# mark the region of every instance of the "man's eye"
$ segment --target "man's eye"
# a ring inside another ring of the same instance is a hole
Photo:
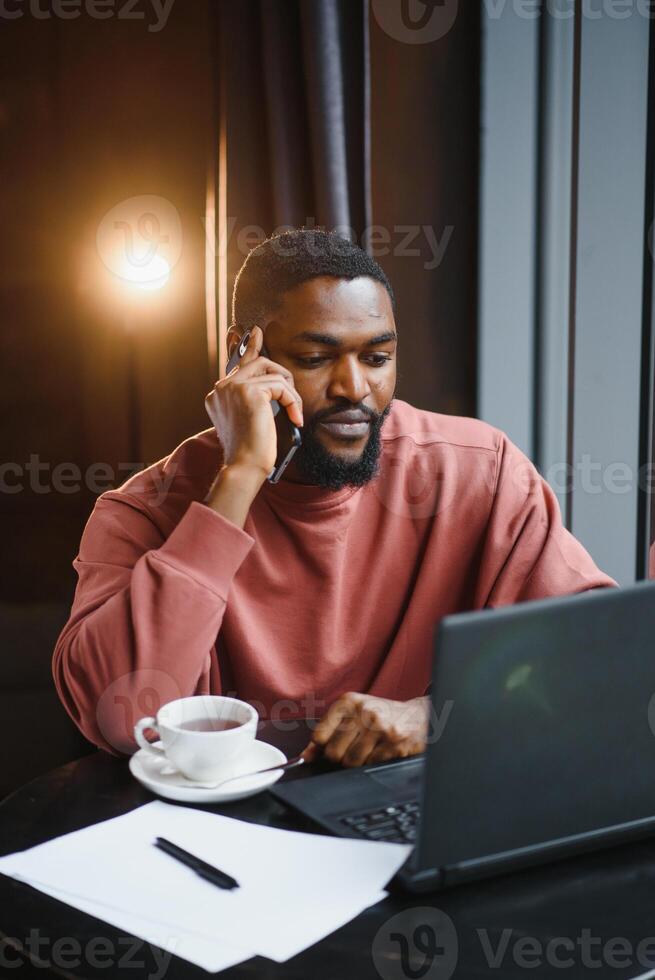
[[[325,362],[328,358],[320,356],[319,357],[307,358],[298,358],[299,362],[307,366],[317,366]],[[373,367],[380,367],[392,359],[390,357],[383,355],[370,355],[369,360]]]

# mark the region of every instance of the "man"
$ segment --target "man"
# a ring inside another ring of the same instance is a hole
[[[186,440],[172,454],[99,498],[83,534],[75,566],[79,580],[72,611],[54,653],[54,676],[65,707],[87,737],[108,751],[131,752],[133,723],[175,697],[224,692],[252,702],[262,715],[287,724],[290,718],[318,717],[312,748],[349,767],[416,753],[425,745],[434,626],[444,614],[614,585],[563,526],[556,498],[526,457],[499,431],[482,422],[418,410],[395,396],[397,345],[393,291],[382,269],[360,249],[334,234],[314,230],[285,233],[251,251],[235,285],[228,352],[248,333],[248,348],[238,368],[216,384],[205,403],[214,427]],[[302,430],[303,443],[279,484],[266,481],[276,459],[276,431],[269,402],[274,398]]]

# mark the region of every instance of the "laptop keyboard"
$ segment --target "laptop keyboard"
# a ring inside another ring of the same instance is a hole
[[[390,842],[411,843],[415,841],[420,808],[417,800],[389,806],[376,810],[348,816],[340,818],[340,822],[350,830],[355,831],[366,839]]]

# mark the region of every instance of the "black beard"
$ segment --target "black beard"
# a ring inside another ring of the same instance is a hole
[[[322,419],[312,419],[311,423],[302,429],[302,444],[294,455],[294,462],[304,481],[330,490],[339,490],[346,486],[363,486],[378,474],[381,445],[380,435],[383,424],[391,409],[393,398],[382,413],[369,414],[370,422],[370,430],[368,439],[358,459],[350,461],[330,452],[316,436],[314,432]]]

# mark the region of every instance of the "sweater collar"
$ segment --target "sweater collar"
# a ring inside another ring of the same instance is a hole
[[[337,491],[310,484],[304,484],[281,480],[276,485],[265,481],[260,491],[269,502],[277,502],[288,503],[298,507],[314,509],[327,509],[338,506],[348,500],[363,489],[362,487],[347,486]]]

